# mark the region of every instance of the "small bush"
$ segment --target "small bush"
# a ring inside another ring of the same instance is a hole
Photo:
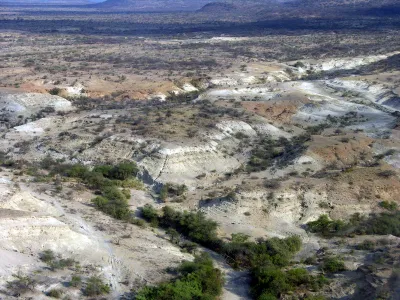
[[[125,180],[133,176],[136,176],[139,170],[137,167],[136,163],[132,162],[124,162],[126,163],[121,163],[111,169],[109,176],[111,178],[121,180]]]
[[[165,206],[162,211],[164,212],[160,218],[160,225],[166,228],[170,227],[175,229],[182,234],[188,238],[203,245],[207,246],[213,243],[217,238],[216,230],[218,225],[215,221],[206,218],[204,214],[200,212],[188,212],[186,211],[182,213],[175,211],[169,207]]]
[[[42,261],[46,263],[51,263],[54,259],[55,261],[56,257],[53,251],[51,250],[44,250],[39,256],[39,257]]]
[[[323,263],[321,269],[326,272],[333,273],[344,271],[346,270],[344,263],[344,262],[335,257],[327,257],[329,258],[325,258]]]
[[[62,297],[63,291],[62,291],[59,289],[51,289],[51,290],[46,293],[46,294],[48,297],[57,298],[57,299]]]
[[[366,233],[371,234],[387,235],[390,234],[400,237],[400,212],[396,211],[395,213],[384,213],[377,215],[372,216],[366,221],[362,224],[362,228]]]
[[[129,178],[131,179],[126,179],[121,182],[121,187],[126,188],[131,188],[137,190],[144,190],[145,188],[143,183],[137,179],[135,178]]]
[[[360,250],[373,250],[375,247],[375,243],[373,241],[369,240],[364,240],[364,241],[356,246],[357,249]]]
[[[132,218],[131,221],[131,223],[142,228],[144,228],[146,225],[145,221],[141,219],[137,218]]]
[[[61,89],[56,87],[53,88],[48,91],[50,93],[48,94],[55,95],[59,95],[61,91]]]
[[[165,201],[170,197],[182,196],[183,195],[187,192],[187,187],[185,184],[179,185],[174,184],[170,183],[165,183],[167,184],[164,184],[160,192],[160,199],[163,201]]]
[[[321,202],[318,203],[319,207],[323,209],[329,209],[330,207],[329,203],[321,201]]]
[[[158,224],[158,219],[159,217],[158,212],[154,207],[149,204],[147,204],[142,208],[141,209],[141,214],[143,218],[149,222],[153,223],[157,222]]]
[[[11,292],[12,294],[19,295],[24,294],[35,289],[35,287],[37,284],[36,280],[28,276],[24,276],[20,274],[13,275],[14,278],[15,276],[15,280],[8,282],[7,283],[7,287]]]
[[[214,268],[212,259],[204,252],[201,256],[196,256],[193,262],[183,262],[177,269],[179,276],[177,280],[167,283],[163,283],[158,286],[152,287],[146,287],[138,292],[135,299],[139,300],[180,299],[185,300],[200,299],[216,300],[222,292],[222,288],[224,281],[223,276],[219,269]]]
[[[318,220],[307,223],[308,229],[309,231],[320,234],[325,237],[329,237],[333,236],[343,230],[346,226],[346,225],[343,221],[339,220],[330,220],[328,216],[326,215],[321,215],[318,219]]]
[[[53,271],[59,269],[63,269],[69,267],[71,267],[76,264],[75,260],[70,258],[66,259],[62,258],[58,258],[52,250],[45,250],[40,254],[39,258],[49,266]]]
[[[397,210],[398,206],[397,203],[393,202],[385,201],[383,201],[379,203],[379,206],[390,211],[394,211]]]
[[[74,275],[71,277],[70,286],[77,287],[79,287],[81,285],[82,281],[82,280],[81,276],[77,275]]]
[[[72,259],[68,258],[70,259],[63,259],[55,260],[53,261],[49,264],[52,270],[61,269],[63,269],[74,266],[76,263],[76,261]]]
[[[310,134],[304,134],[302,135],[296,136],[289,140],[282,137],[278,140],[274,140],[268,136],[262,137],[252,151],[251,156],[246,168],[248,172],[256,172],[265,170],[273,166],[284,167],[290,164],[308,148],[306,144],[310,139]]]
[[[89,278],[86,284],[86,286],[84,290],[84,294],[87,296],[96,296],[110,293],[110,287],[109,285],[104,283],[99,277],[94,276]]]
[[[278,180],[274,179],[270,180],[266,180],[264,183],[264,187],[268,188],[269,189],[276,189],[280,188],[281,184]]]
[[[318,264],[317,263],[317,259],[316,256],[309,256],[311,257],[307,257],[304,261],[305,264],[314,265]]]
[[[376,174],[381,177],[388,178],[396,175],[396,172],[392,170],[387,170],[379,172]]]
[[[117,219],[123,220],[127,220],[131,218],[131,212],[129,208],[127,197],[128,193],[122,191],[114,186],[106,186],[102,191],[102,196],[99,196],[91,200],[91,201],[98,209],[111,216]]]

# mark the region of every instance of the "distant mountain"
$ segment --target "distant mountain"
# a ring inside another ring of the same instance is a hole
[[[230,12],[235,11],[239,8],[238,7],[232,4],[223,2],[211,2],[213,3],[209,3],[202,7],[198,12],[209,12],[213,13]]]
[[[303,5],[303,6],[310,7],[358,7],[356,8],[363,7],[378,7],[399,3],[399,0],[300,0],[296,1],[296,2]]]
[[[93,5],[94,7],[101,8],[123,9],[127,9],[139,11],[171,11],[178,10],[193,11],[199,9],[211,1],[209,0],[105,0],[107,1]]]
[[[400,0],[223,0],[219,1],[207,0],[108,0],[92,5],[100,9],[108,9],[140,11],[195,11],[212,13],[241,11],[239,13],[258,12],[268,11],[269,14],[294,14],[298,11],[301,15],[311,13],[315,16],[319,14],[323,15],[327,12],[350,11],[358,10],[363,11],[376,8],[386,8],[390,13],[390,8],[400,6]],[[66,0],[50,0],[53,1],[68,1]]]
[[[93,6],[100,8],[123,9],[128,9],[140,11],[168,11],[177,10],[194,11],[198,10],[203,11],[211,11],[215,9],[219,11],[235,10],[237,8],[260,6],[281,5],[279,4],[297,0],[223,0],[219,1],[207,0],[107,0]]]
[[[48,5],[84,5],[97,3],[104,0],[0,0],[0,5]]]
[[[400,0],[297,0],[288,4],[293,10],[300,14],[309,14],[325,16],[334,15],[339,16],[348,15],[363,15],[365,14],[378,16],[393,15],[399,15],[400,11]]]

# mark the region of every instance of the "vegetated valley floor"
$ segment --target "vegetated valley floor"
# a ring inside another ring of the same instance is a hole
[[[313,29],[308,25],[298,30],[291,28],[253,27],[241,19],[236,31],[226,31],[223,25],[213,24],[217,29],[192,29],[205,23],[204,16],[195,15],[190,23],[174,24],[175,14],[144,14],[107,14],[52,10],[42,13],[33,9],[2,8],[0,39],[0,116],[1,120],[0,223],[0,295],[6,299],[45,299],[58,293],[70,299],[90,298],[90,284],[97,275],[111,289],[101,297],[133,299],[144,286],[175,280],[177,273],[171,270],[185,260],[191,261],[196,253],[208,252],[225,277],[221,299],[250,299],[253,272],[216,247],[210,250],[203,244],[188,250],[188,236],[181,233],[178,239],[164,227],[142,219],[142,208],[149,204],[160,211],[165,205],[179,211],[200,212],[218,223],[217,235],[222,241],[236,243],[235,234],[245,234],[251,240],[299,236],[303,245],[282,271],[303,267],[312,276],[325,275],[327,282],[318,288],[310,288],[304,281],[271,296],[286,299],[399,299],[399,233],[397,206],[400,202],[400,134],[399,130],[400,84],[400,40],[395,18],[387,25],[372,31],[370,27],[326,28]],[[110,194],[95,180],[104,180],[118,190],[112,197],[123,197],[132,215],[129,219],[119,220],[96,208],[91,200],[100,194],[105,197]],[[379,229],[354,229],[372,214],[387,214],[390,220],[378,224]],[[136,162],[139,171],[122,178],[120,162]],[[66,171],[68,166],[87,165],[86,173]],[[345,270],[326,267],[333,259],[344,264]],[[131,30],[120,31],[132,17],[141,25],[127,25]],[[111,28],[115,31],[105,35],[101,28]],[[102,171],[90,171],[91,167],[102,165]],[[154,32],[142,31],[147,22]],[[320,220],[315,228],[306,224]],[[164,24],[170,32],[158,29]],[[329,215],[324,224],[321,215]]]

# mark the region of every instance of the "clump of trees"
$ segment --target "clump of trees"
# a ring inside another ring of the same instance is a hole
[[[204,214],[200,212],[188,212],[186,211],[182,212],[176,211],[167,206],[163,207],[161,214],[149,204],[143,207],[141,212],[144,219],[145,219],[155,226],[160,226],[167,229],[172,228],[184,236],[193,241],[206,246],[209,246],[213,244],[218,240],[216,231],[218,226],[216,222],[206,218]]]
[[[97,190],[99,195],[91,201],[98,209],[111,216],[117,219],[124,220],[133,220],[128,202],[130,197],[130,191],[126,188],[132,188],[137,187],[143,190],[143,184],[135,177],[139,170],[135,162],[122,162],[116,165],[97,165],[91,171],[87,166],[80,164],[68,165],[70,164],[61,164],[56,162],[50,158],[46,158],[41,163],[42,167],[49,170],[51,174],[58,174],[67,177],[79,179],[90,188]]]
[[[379,203],[379,206],[390,211],[395,211],[399,208],[398,207],[397,203],[390,201],[391,202],[387,201],[383,201]]]
[[[315,276],[309,275],[307,271],[303,269],[287,269],[291,264],[292,257],[301,247],[301,241],[299,237],[295,236],[289,237],[285,239],[273,238],[267,240],[261,239],[254,241],[250,241],[248,236],[240,233],[232,235],[231,242],[227,242],[218,238],[217,234],[218,224],[212,220],[208,219],[200,212],[178,212],[167,206],[163,207],[161,213],[149,204],[142,208],[142,217],[155,226],[159,226],[166,229],[173,243],[181,235],[190,240],[196,242],[213,250],[224,256],[233,267],[250,269],[252,277],[252,291],[255,298],[260,299],[275,299],[281,295],[301,287],[316,291],[327,281],[323,276]]]
[[[58,269],[62,269],[69,268],[76,266],[78,262],[71,258],[63,258],[59,256],[58,256],[51,250],[45,250],[40,254],[39,258],[48,265],[51,270],[54,271]]]
[[[214,299],[218,299],[218,298],[222,292],[222,287],[224,283],[224,278],[219,269],[215,268],[211,259],[208,254],[204,253],[195,257],[194,262],[184,262],[177,268],[178,278],[171,282],[163,283],[158,286],[144,288],[138,292],[135,299],[140,300],[158,300],[162,299],[169,300]]]
[[[322,215],[315,221],[307,223],[308,229],[310,231],[321,235],[327,238],[337,236],[360,234],[366,234],[387,235],[389,234],[400,237],[400,211],[396,210],[397,211],[385,213],[373,214],[367,217],[363,217],[358,214],[354,214],[347,223],[340,220],[330,220],[327,215]]]
[[[287,293],[295,291],[299,289],[304,289],[315,292],[319,291],[328,280],[322,275],[314,276],[309,274],[308,271],[302,268],[290,268],[292,258],[294,254],[300,250],[301,246],[301,239],[295,235],[284,239],[274,238],[266,240],[260,239],[255,242],[246,241],[241,238],[234,237],[231,243],[225,243],[223,252],[226,256],[234,258],[238,266],[243,267],[249,267],[252,279],[251,284],[251,290],[255,299],[277,299]]]
[[[329,215],[324,214],[319,217],[316,221],[314,221],[307,223],[308,229],[310,232],[317,233],[323,236],[324,237],[331,237],[337,235],[343,231],[347,224],[344,222],[340,220],[330,220],[328,216]]]
[[[91,171],[89,167],[82,164],[65,164],[54,160],[50,157],[46,157],[41,161],[40,166],[44,169],[50,171],[50,175],[59,175],[67,177],[79,179],[93,189],[100,189],[105,186],[120,186],[129,185],[131,180],[135,178],[139,170],[135,162],[127,161],[129,162],[122,162],[116,165],[97,165]]]
[[[273,140],[270,136],[266,136],[259,140],[254,149],[252,150],[250,159],[247,165],[247,171],[254,172],[262,171],[274,166],[281,168],[290,164],[295,159],[307,149],[306,141],[307,143],[312,137],[308,134],[304,134],[302,135],[296,136],[289,140],[283,137],[276,140]]]

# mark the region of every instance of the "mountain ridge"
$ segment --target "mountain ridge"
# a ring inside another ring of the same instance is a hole
[[[308,14],[314,13],[321,14],[326,12],[347,11],[351,12],[356,10],[361,11],[377,8],[388,7],[390,13],[390,6],[398,7],[400,4],[398,0],[383,0],[378,2],[370,0],[323,0],[319,1],[309,0],[228,0],[224,1],[202,0],[110,0],[90,5],[95,8],[104,9],[127,9],[135,11],[195,11],[212,13],[241,11],[241,13],[249,11],[260,12],[264,10],[268,10],[272,13],[281,13],[285,14],[298,12]]]

